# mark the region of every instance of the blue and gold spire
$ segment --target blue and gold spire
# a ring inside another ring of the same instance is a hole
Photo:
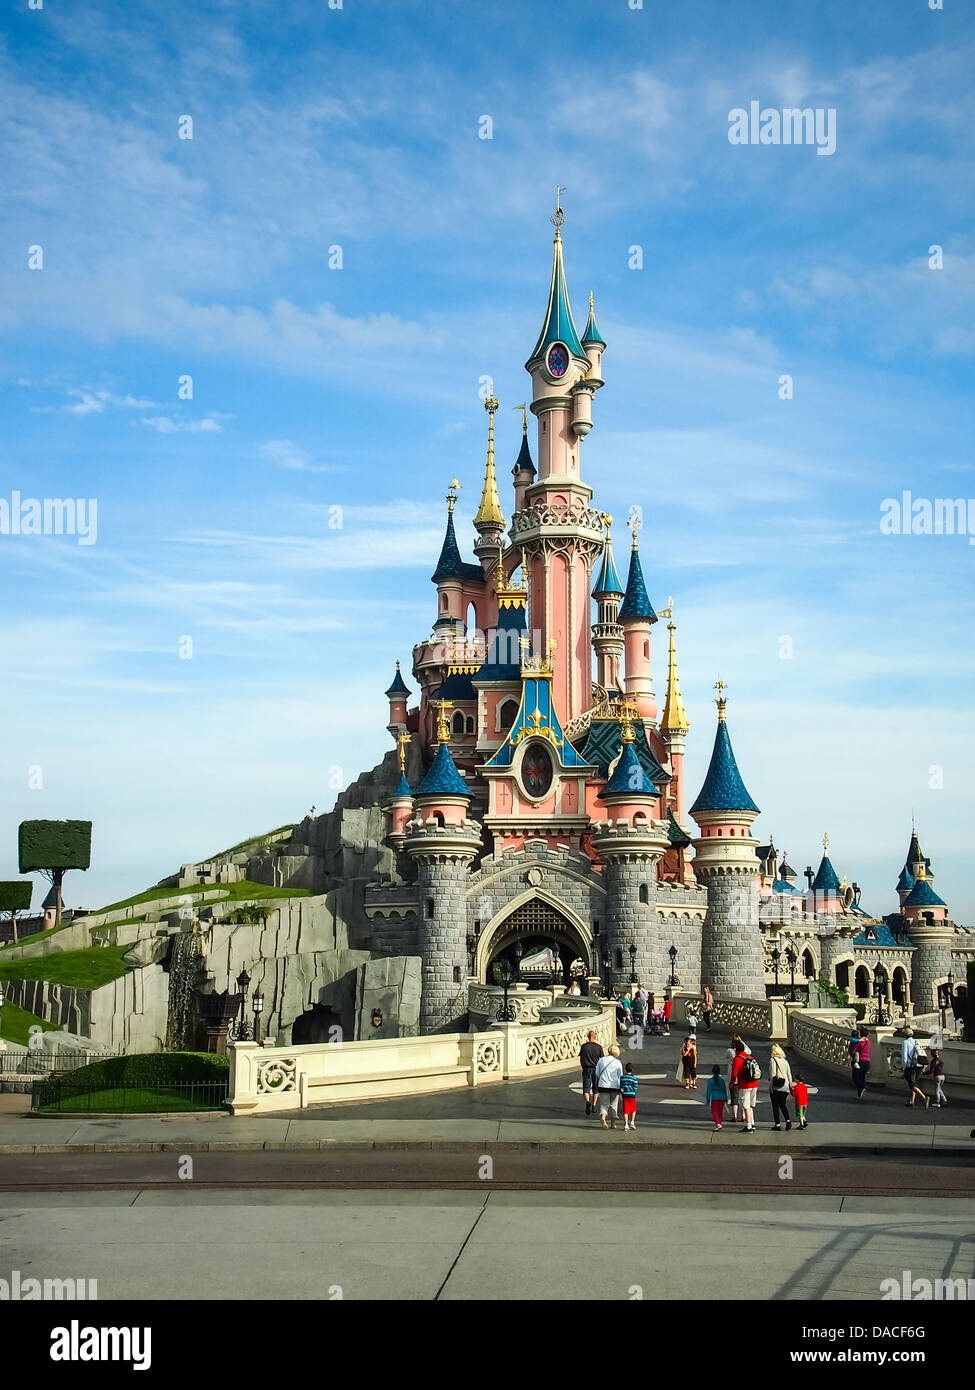
[[[813,891],[826,893],[835,892],[840,889],[840,881],[828,854],[828,835],[824,833],[823,844],[823,856],[816,874],[811,885]]]
[[[523,416],[523,437],[521,447],[512,471],[515,476],[521,472],[527,472],[534,478],[536,471],[531,455],[528,438],[527,406],[523,404],[513,408],[522,410]]]
[[[602,348],[607,346],[599,333],[596,323],[594,305],[594,295],[590,291],[589,314],[588,322],[581,341],[584,346],[589,344]]]
[[[618,796],[627,798],[644,797],[655,799],[660,796],[660,792],[647,774],[638,757],[634,745],[634,732],[632,723],[628,719],[623,722],[622,739],[622,751],[611,777],[604,787],[598,794],[598,799],[607,799]]]
[[[441,796],[462,797],[472,800],[472,794],[452,759],[448,744],[450,732],[446,711],[451,707],[448,701],[440,699],[437,731],[438,749],[433,761],[415,794],[416,798]]]
[[[627,583],[624,598],[619,610],[618,617],[621,622],[629,619],[654,623],[658,621],[647,592],[638,551],[637,536],[637,523],[632,527],[632,544]]]
[[[461,580],[484,583],[482,566],[463,561],[459,551],[453,521],[453,513],[460,484],[458,479],[453,478],[447,493],[448,515],[445,536],[437,566],[431,578],[432,582],[439,584],[447,580]]]
[[[401,673],[399,660],[397,660],[395,674],[393,680],[389,688],[384,692],[388,698],[396,695],[407,696],[411,693],[404,681]]]
[[[561,232],[564,216],[560,203],[561,188],[559,188],[556,209],[551,219],[556,227],[551,284],[545,319],[541,332],[526,366],[531,371],[532,364],[542,357],[550,345],[556,342],[562,342],[570,354],[587,367],[589,362],[579,338],[573,321],[564,271]]]
[[[624,592],[615,564],[612,550],[611,537],[612,518],[607,516],[601,567],[591,595],[596,598],[612,595],[623,596]]]
[[[741,811],[758,813],[758,809],[746,790],[738,768],[732,747],[725,716],[726,700],[723,696],[724,683],[719,680],[717,685],[719,689],[717,730],[708,771],[702,789],[690,810],[692,815],[697,812],[728,811]]]

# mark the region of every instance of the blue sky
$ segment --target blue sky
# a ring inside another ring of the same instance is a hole
[[[972,234],[975,26],[958,1],[896,0],[878,14],[849,3],[603,4],[314,3],[50,3],[8,12],[0,52],[0,136],[7,194],[0,217],[0,497],[96,497],[99,539],[0,535],[4,615],[2,797],[7,847],[0,876],[16,875],[16,824],[26,816],[93,818],[93,868],[68,884],[67,900],[95,907],[240,839],[320,808],[387,749],[385,686],[432,621],[445,485],[455,473],[465,485],[457,513],[468,556],[485,450],[479,379],[494,377],[502,476],[521,439],[517,414],[549,284],[553,188],[564,184],[566,274],[580,328],[591,288],[608,350],[582,466],[599,505],[619,516],[641,504],[643,570],[658,606],[675,596],[692,796],[703,777],[714,733],[713,680],[727,680],[733,743],[760,821],[799,869],[817,861],[824,829],[838,870],[863,884],[865,907],[888,912],[914,817],[956,920],[975,917],[971,864],[972,549],[964,536],[881,536],[880,503],[889,496],[974,497],[971,384],[975,347],[975,251]],[[837,149],[729,145],[728,112],[750,103],[835,108]],[[28,247],[43,246],[43,270],[28,270]],[[794,377],[794,399],[779,400],[780,375]],[[944,269],[928,268],[930,245],[944,247]],[[178,139],[180,116],[193,116],[193,140]],[[657,641],[657,693],[662,697],[665,654]],[[194,399],[176,395],[188,372]]]

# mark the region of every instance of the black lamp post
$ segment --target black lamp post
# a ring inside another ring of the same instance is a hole
[[[249,1041],[249,1030],[246,1018],[246,1011],[247,991],[251,978],[243,969],[241,973],[237,978],[236,982],[240,996],[240,1019],[238,1024],[236,1036],[238,1041]]]
[[[520,960],[523,953],[523,944],[518,940],[512,949],[513,961],[506,956],[502,956],[497,963],[503,992],[503,1001],[496,1014],[496,1021],[504,1023],[514,1022],[516,1018],[516,1013],[514,1005],[509,1003],[509,989],[518,977],[520,973]]]
[[[785,953],[785,957],[790,973],[790,991],[788,997],[789,1002],[795,1002],[797,997],[795,991],[795,970],[798,957],[794,946],[790,943],[787,947]]]
[[[671,989],[676,988],[680,982],[675,972],[675,966],[678,953],[676,946],[672,945],[668,951],[671,964],[671,972],[668,984]]]
[[[876,1020],[878,1025],[886,1025],[890,1020],[884,1005],[886,994],[886,973],[882,964],[879,959],[873,973],[873,990],[877,1001],[876,1010]]]
[[[635,970],[635,960],[637,952],[636,944],[631,941],[628,946],[628,951],[630,958],[630,983],[637,983],[637,976]]]
[[[253,995],[252,1002],[252,1009],[254,1016],[254,1043],[260,1043],[260,1022],[264,1004],[264,996],[258,991]]]
[[[468,955],[469,973],[473,975],[475,963],[475,956],[477,944],[477,937],[472,933],[468,933],[466,937],[466,944]]]
[[[939,1006],[941,1014],[941,1030],[943,1036],[946,1026],[946,1011],[952,1004],[954,989],[954,974],[949,970],[945,983],[938,985]],[[2,996],[0,996],[0,1003],[2,1003]]]
[[[770,959],[772,964],[774,977],[774,988],[777,993],[779,983],[779,964],[781,957],[781,953],[777,947],[773,947],[770,953]]]
[[[612,978],[611,963],[608,954],[604,954],[602,958],[603,976],[603,985],[604,997],[608,999],[612,994]]]

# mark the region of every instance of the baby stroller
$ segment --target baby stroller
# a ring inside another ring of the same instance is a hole
[[[647,1031],[650,1035],[661,1036],[665,1033],[665,1014],[664,1010],[648,1012],[647,1019]]]

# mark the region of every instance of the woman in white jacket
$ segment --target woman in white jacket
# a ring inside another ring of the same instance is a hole
[[[769,1091],[773,1112],[773,1129],[780,1129],[780,1121],[784,1120],[787,1129],[792,1129],[787,1104],[787,1099],[794,1084],[790,1066],[783,1050],[778,1044],[773,1044],[770,1054],[769,1079]]]

